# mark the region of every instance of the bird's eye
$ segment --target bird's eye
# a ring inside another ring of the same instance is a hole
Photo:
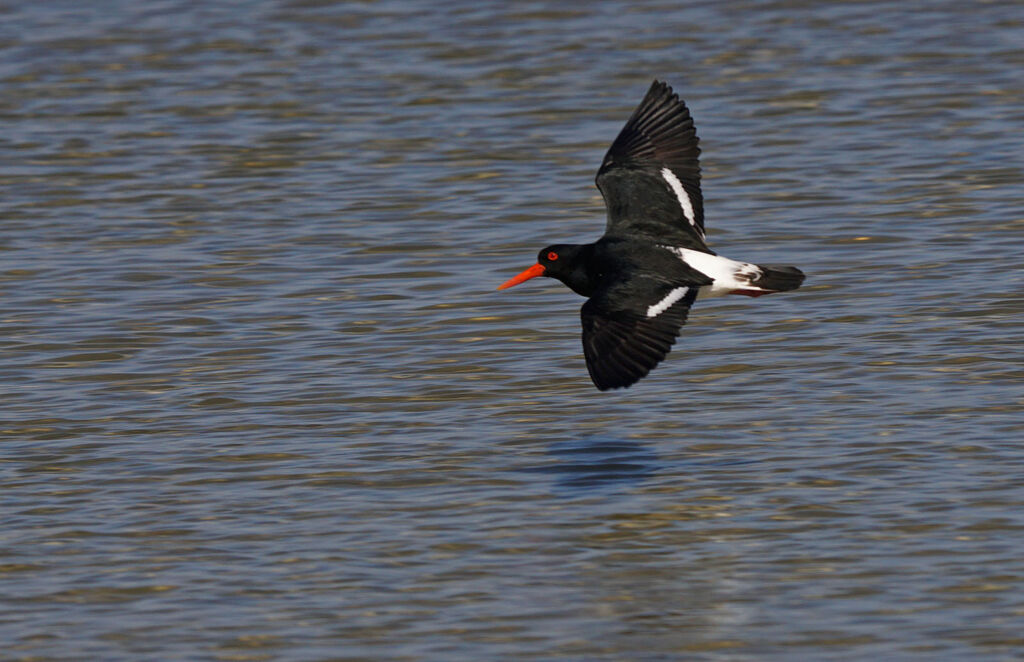
[[[557,253],[553,251],[551,251],[546,256],[549,261],[556,261],[559,257]]]

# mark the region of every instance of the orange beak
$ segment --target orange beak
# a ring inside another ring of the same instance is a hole
[[[545,267],[539,263],[530,267],[511,279],[501,285],[496,289],[502,290],[519,284],[535,277],[543,275],[545,272]]]

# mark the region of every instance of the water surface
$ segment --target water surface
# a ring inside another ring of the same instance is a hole
[[[438,660],[686,660],[1017,659],[1024,644],[1022,315],[1024,20],[1013,4],[932,2],[925,8],[871,2],[565,3],[167,2],[22,3],[0,8],[0,369],[3,509],[0,518],[0,640],[9,659]],[[601,394],[588,382],[579,343],[578,298],[553,280],[493,291],[551,242],[591,241],[603,231],[603,204],[591,181],[605,149],[655,76],[669,81],[690,105],[702,139],[706,216],[712,248],[737,259],[799,265],[810,277],[799,293],[699,302],[672,356],[634,389]]]

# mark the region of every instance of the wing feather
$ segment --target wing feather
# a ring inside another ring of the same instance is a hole
[[[595,180],[605,200],[608,216],[606,234],[610,236],[646,236],[658,241],[709,252],[704,241],[703,200],[700,185],[699,147],[695,127],[687,107],[666,83],[655,81],[608,151]],[[663,174],[664,169],[668,170],[679,184],[681,192],[676,190],[671,180]],[[679,195],[687,196],[684,202]]]
[[[645,312],[650,305],[663,299],[675,286],[663,283],[647,283],[647,296],[631,299],[632,305],[627,309],[616,309],[609,305],[612,298],[603,293],[588,300],[581,309],[584,354],[591,379],[599,390],[628,387],[649,373],[669,352],[681,328],[685,324],[691,305],[695,301],[699,288],[698,283],[688,287],[686,294],[657,315],[649,316]],[[637,283],[631,283],[635,290]]]

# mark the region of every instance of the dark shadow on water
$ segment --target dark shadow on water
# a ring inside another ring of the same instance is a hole
[[[555,442],[549,446],[548,454],[558,461],[521,469],[522,472],[553,475],[556,488],[578,494],[588,494],[618,491],[634,487],[655,474],[660,468],[658,455],[651,449],[635,441],[601,436]]]

